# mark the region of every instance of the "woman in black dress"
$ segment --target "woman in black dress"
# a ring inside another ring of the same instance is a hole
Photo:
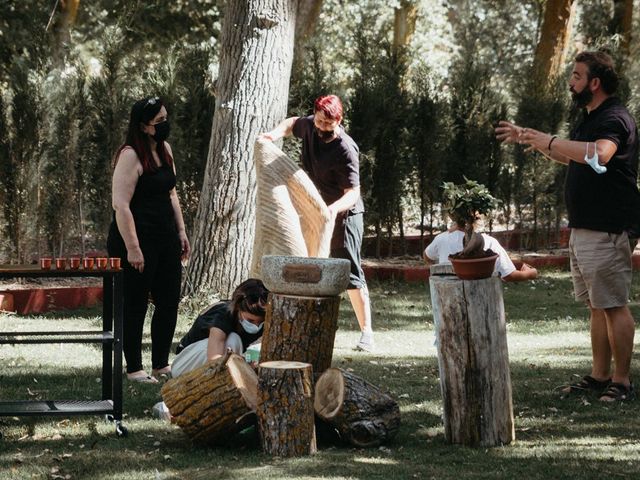
[[[181,261],[189,256],[190,247],[176,190],[175,165],[170,145],[166,141],[170,130],[166,109],[159,97],[149,97],[136,102],[132,107],[126,140],[116,153],[112,189],[112,201],[114,213],[107,244],[109,255],[122,258],[124,273],[124,330],[123,347],[129,380],[147,383],[157,383],[156,375],[171,374],[168,358],[176,324],[181,280]],[[148,305],[149,293],[155,306],[151,326],[152,352],[152,375],[148,375],[142,365],[142,338],[144,321]]]

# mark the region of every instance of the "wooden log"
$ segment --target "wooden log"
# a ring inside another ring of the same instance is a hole
[[[267,307],[265,324],[260,357],[261,362],[265,362],[282,360],[309,363],[313,365],[313,373],[316,378],[331,366],[332,356],[337,327],[340,296],[324,297],[301,296],[272,293]]]
[[[316,391],[314,405],[315,412],[318,417],[337,429],[342,439],[358,447],[373,447],[389,440],[397,433],[400,422],[400,411],[397,402],[389,395],[377,387],[352,373],[336,368],[330,368],[323,373],[316,384]]]
[[[431,276],[430,283],[433,312],[437,338],[441,391],[443,396],[445,437],[449,442],[471,446],[495,446],[509,444],[515,437],[513,416],[512,393],[509,366],[505,319],[501,281],[496,277],[479,280],[462,280],[449,276]]]
[[[205,443],[217,443],[228,440],[230,436],[249,426],[255,422],[255,411],[257,403],[257,375],[241,356],[228,352],[226,355],[203,366],[168,381],[161,389],[163,399],[173,417],[172,421],[182,428],[187,435],[195,441]]]
[[[455,275],[452,264],[448,263],[441,263],[437,264],[433,264],[429,267],[430,269],[430,275]]]
[[[284,361],[261,362],[259,367],[257,419],[259,433],[263,449],[267,454],[286,457],[306,455],[317,452],[316,443],[313,404],[312,366],[308,363]]]

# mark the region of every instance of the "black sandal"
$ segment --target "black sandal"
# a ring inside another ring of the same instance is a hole
[[[590,375],[586,375],[577,382],[569,385],[562,389],[562,392],[566,394],[572,394],[594,392],[601,392],[609,387],[611,383],[611,379],[609,379],[602,381],[597,380]]]
[[[599,400],[605,402],[623,401],[627,401],[631,400],[635,398],[635,393],[632,383],[628,387],[621,383],[610,383],[606,390],[602,394]]]

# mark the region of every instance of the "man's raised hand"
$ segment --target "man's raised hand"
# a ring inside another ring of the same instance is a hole
[[[524,129],[516,125],[506,121],[500,121],[497,128],[495,128],[496,138],[500,141],[504,143],[518,143]]]

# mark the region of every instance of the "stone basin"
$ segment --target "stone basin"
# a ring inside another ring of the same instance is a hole
[[[335,296],[343,292],[349,284],[350,270],[350,262],[344,259],[266,255],[262,259],[261,271],[264,284],[270,291],[275,293],[305,296]]]

